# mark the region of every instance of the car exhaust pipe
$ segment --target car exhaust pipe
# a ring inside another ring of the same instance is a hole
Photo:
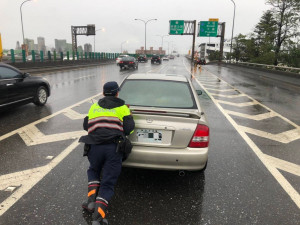
[[[184,175],[185,177],[185,171],[181,170],[180,172],[179,170],[179,176],[183,177]]]

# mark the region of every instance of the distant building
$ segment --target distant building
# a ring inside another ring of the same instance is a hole
[[[67,52],[69,52],[71,54],[73,51],[72,44],[70,43],[66,43],[64,51]]]
[[[77,49],[77,51],[80,52],[78,53],[83,52],[83,50],[82,46],[78,46]]]
[[[37,40],[37,44],[38,42],[37,46],[38,44],[37,51],[41,51],[46,52],[45,38],[43,37],[38,37]]]
[[[163,47],[159,47],[159,49],[158,50],[154,50],[153,47],[150,47],[150,49],[145,51],[144,47],[139,48],[141,49],[136,50],[136,54],[140,55],[141,54],[153,55],[154,54],[161,55],[165,55],[166,53],[166,51],[161,48]]]
[[[60,39],[55,39],[55,48],[57,52],[66,52],[67,43],[65,39],[59,40]]]
[[[207,58],[210,52],[219,51],[220,51],[220,43],[201,43],[199,46],[199,54],[200,58]],[[226,56],[229,52],[230,54],[230,45],[231,45],[230,41],[225,41],[224,44],[223,51],[223,55]]]
[[[26,37],[25,42],[25,43],[28,47],[28,51],[35,50],[34,41],[33,39],[27,39]]]
[[[84,45],[84,52],[90,53],[88,52],[93,52],[92,49],[92,45],[87,43],[85,44]]]

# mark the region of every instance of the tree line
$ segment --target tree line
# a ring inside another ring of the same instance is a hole
[[[226,59],[232,59],[238,61],[264,64],[275,65],[282,65],[292,67],[300,67],[300,0],[266,0],[266,4],[271,6],[270,10],[265,11],[256,25],[253,32],[247,35],[239,34],[233,38],[232,54],[226,54]],[[218,57],[218,55],[215,51],[209,58],[213,58]]]

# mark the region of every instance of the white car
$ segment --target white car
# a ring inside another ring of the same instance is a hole
[[[123,57],[129,57],[129,55],[119,55],[116,59],[116,63],[119,67],[119,63]]]
[[[161,59],[164,61],[169,61],[169,57],[167,56],[165,56]]]
[[[209,144],[209,128],[204,115],[203,115],[198,96],[202,93],[201,90],[195,90],[190,80],[184,76],[179,75],[161,74],[130,74],[122,83],[120,88],[119,97],[125,101],[129,106],[135,121],[135,130],[129,137],[133,146],[132,151],[128,158],[123,164],[124,166],[148,169],[204,171],[207,165]]]

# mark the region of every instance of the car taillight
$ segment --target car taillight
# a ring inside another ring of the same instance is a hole
[[[124,62],[122,61],[119,62],[120,64]]]
[[[135,62],[130,62],[128,63],[133,64]]]
[[[209,143],[209,127],[205,125],[201,124],[198,124],[191,140],[188,146],[188,147],[195,148],[203,148],[208,147]]]

